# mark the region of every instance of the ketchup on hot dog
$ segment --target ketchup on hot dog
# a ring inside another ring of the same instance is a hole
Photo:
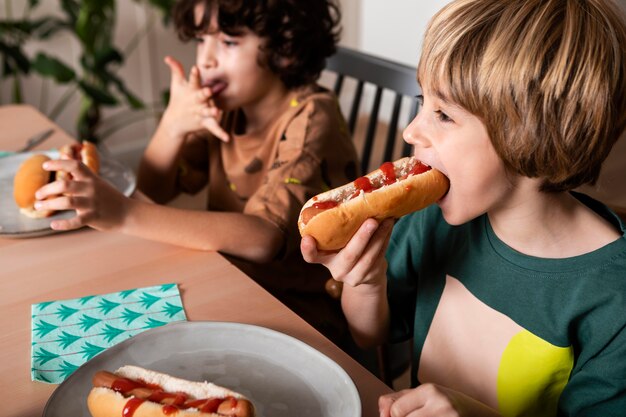
[[[404,180],[410,176],[420,174],[426,172],[432,168],[416,160],[416,162],[406,174],[398,178],[396,174],[396,168],[392,162],[384,162],[379,168],[382,173],[382,179],[373,183],[369,177],[365,176],[357,178],[353,183],[354,191],[350,196],[348,200],[358,197],[362,193],[368,193],[381,188],[384,186],[393,184],[398,181]],[[318,201],[303,210],[301,217],[304,224],[321,212],[338,206],[340,202],[332,200]]]
[[[226,416],[240,416],[239,410],[248,410],[252,407],[248,400],[235,398],[230,396],[223,398],[209,398],[191,399],[187,394],[179,392],[173,393],[164,391],[159,385],[147,383],[143,381],[122,377],[106,371],[99,371],[94,375],[92,383],[96,387],[105,387],[118,392],[128,399],[122,411],[123,417],[132,417],[137,408],[146,401],[162,404],[163,414],[168,415],[174,414],[179,410],[194,408],[206,413],[215,413]]]

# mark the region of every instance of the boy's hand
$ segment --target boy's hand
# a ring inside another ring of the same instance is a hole
[[[310,236],[303,236],[301,243],[301,251],[305,260],[310,263],[320,263],[327,267],[335,280],[346,283],[351,286],[357,286],[361,284],[377,284],[382,279],[386,279],[386,268],[385,253],[394,223],[393,219],[388,219],[379,224],[373,219],[367,219],[353,237],[343,249],[337,252],[330,252],[318,251],[315,240]]]
[[[170,101],[164,114],[162,122],[173,137],[181,138],[188,133],[202,129],[206,129],[220,140],[227,142],[230,138],[227,132],[222,129],[220,122],[222,111],[216,107],[211,98],[212,94],[210,88],[202,86],[198,68],[194,66],[190,69],[189,79],[186,78],[182,63],[169,56],[164,59],[171,71],[170,94]]]
[[[406,416],[425,417],[435,416],[442,417],[479,416],[485,417],[500,416],[495,410],[457,391],[434,384],[429,383],[421,385],[414,389],[408,389],[379,397],[379,411],[381,417],[402,417]]]
[[[48,171],[55,171],[62,170],[71,174],[72,180],[57,180],[42,187],[36,193],[37,202],[35,204],[35,209],[52,210],[76,210],[76,216],[69,219],[51,221],[51,228],[55,230],[71,230],[87,225],[99,230],[113,230],[120,227],[124,221],[129,199],[104,180],[91,172],[83,163],[75,160],[52,160],[46,162],[43,167]]]

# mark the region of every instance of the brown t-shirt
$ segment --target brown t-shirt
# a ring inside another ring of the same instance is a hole
[[[326,268],[303,261],[299,248],[300,238],[296,222],[302,205],[314,195],[354,180],[357,173],[357,156],[335,96],[318,86],[295,90],[283,107],[287,110],[261,134],[236,134],[243,115],[236,111],[224,116],[223,127],[231,133],[231,141],[225,143],[213,137],[203,141],[191,140],[183,151],[184,158],[179,183],[182,190],[193,193],[209,182],[208,210],[238,212],[261,217],[276,225],[284,234],[284,248],[273,262],[262,265],[231,257],[232,262],[302,316],[332,338],[337,328],[336,318],[341,315],[337,303],[329,303],[330,299],[324,290],[324,284],[330,276]]]

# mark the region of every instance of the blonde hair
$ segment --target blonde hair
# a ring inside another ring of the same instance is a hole
[[[468,110],[484,122],[496,150],[510,171],[524,176],[543,179],[542,191],[561,191],[597,181],[602,163],[626,126],[626,25],[623,13],[609,0],[457,0],[444,7],[431,21],[426,33],[417,77],[423,86]]]

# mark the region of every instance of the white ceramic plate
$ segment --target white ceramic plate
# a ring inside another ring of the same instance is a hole
[[[53,159],[58,158],[58,151],[37,152],[21,153],[0,158],[0,237],[31,237],[55,233],[50,227],[50,222],[55,219],[66,219],[75,216],[74,211],[65,211],[56,213],[51,217],[40,219],[32,219],[20,214],[19,209],[13,200],[13,178],[21,163],[35,153],[43,153]],[[128,196],[134,191],[136,184],[136,179],[132,170],[119,162],[100,154],[100,176],[121,192]]]
[[[259,417],[361,417],[360,399],[356,387],[345,371],[331,359],[304,343],[292,337],[270,329],[246,324],[218,322],[176,322],[141,333],[105,351],[84,364],[56,389],[48,401],[42,417],[90,417],[86,405],[86,399],[91,387],[91,378],[95,372],[102,369],[113,371],[126,364],[136,365],[191,380],[201,381],[206,380],[242,393],[254,403]]]

